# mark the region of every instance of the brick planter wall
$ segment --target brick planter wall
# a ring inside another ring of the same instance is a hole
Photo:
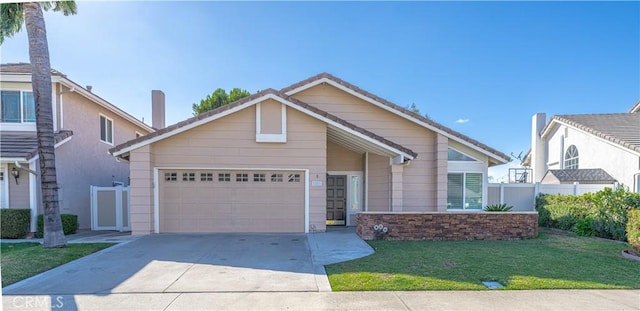
[[[365,240],[371,240],[376,238],[372,227],[377,224],[382,224],[388,228],[388,232],[382,239],[395,240],[500,240],[532,238],[538,236],[538,212],[438,212],[414,213],[367,212],[357,214],[357,234]]]

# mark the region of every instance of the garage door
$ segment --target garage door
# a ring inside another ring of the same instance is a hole
[[[304,172],[278,171],[239,171],[217,170],[159,170],[159,206],[160,232],[304,232]]]

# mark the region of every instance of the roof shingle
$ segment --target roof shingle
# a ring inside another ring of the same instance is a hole
[[[0,158],[19,158],[28,160],[37,155],[37,149],[38,145],[36,133],[34,132],[2,132],[0,135]],[[74,132],[67,130],[56,132],[54,138],[56,144],[73,135]]]
[[[550,170],[546,173],[552,175],[557,178],[560,182],[564,183],[575,182],[587,184],[589,183],[593,184],[597,183],[608,184],[616,182],[616,179],[614,178],[602,169],[598,168],[596,169],[572,169],[554,170]]]
[[[613,114],[592,114],[570,115],[559,115],[553,116],[552,120],[563,122],[606,140],[613,142],[636,152],[640,152],[640,113],[617,113]]]

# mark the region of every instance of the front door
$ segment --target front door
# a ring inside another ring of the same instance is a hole
[[[347,186],[346,187],[347,175],[329,175],[327,178],[327,185],[326,222],[327,225],[346,225],[346,202],[347,198],[346,194]]]

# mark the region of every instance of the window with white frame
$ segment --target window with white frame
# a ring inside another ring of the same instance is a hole
[[[579,156],[577,148],[575,145],[570,145],[567,149],[564,160],[564,169],[578,169],[579,167]]]
[[[113,120],[106,117],[102,115],[100,115],[100,139],[101,141],[109,144],[113,144]]]
[[[36,121],[35,114],[35,102],[33,92],[27,91],[0,91],[0,122],[11,123],[33,123]]]
[[[473,209],[478,210],[482,208],[483,196],[482,198],[483,186],[483,173],[473,173],[465,172],[463,173],[448,173],[447,188],[447,209]]]
[[[463,162],[478,161],[475,159],[470,157],[463,153],[451,148],[448,148],[448,161],[465,161]]]

